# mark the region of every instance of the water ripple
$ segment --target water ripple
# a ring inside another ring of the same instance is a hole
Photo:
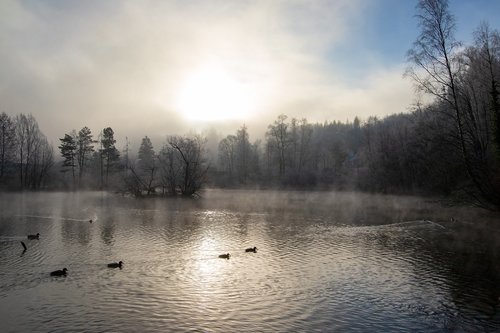
[[[497,238],[492,231],[485,235],[476,233],[458,234],[461,224],[445,222],[444,217],[420,216],[416,213],[398,213],[391,219],[385,212],[370,220],[374,212],[360,214],[358,219],[348,217],[346,212],[324,207],[312,200],[301,211],[298,207],[303,194],[296,194],[288,200],[279,195],[264,202],[251,195],[247,205],[236,202],[234,193],[211,193],[227,201],[219,207],[208,199],[200,202],[155,200],[137,201],[98,194],[68,196],[55,193],[33,200],[31,205],[11,203],[12,211],[3,211],[0,217],[0,311],[3,315],[0,331],[67,332],[103,331],[135,332],[139,331],[172,332],[208,331],[212,332],[365,331],[397,332],[403,330],[424,331],[494,331],[500,328],[499,308],[500,278],[496,269]],[[68,277],[50,277],[49,271],[68,267]],[[26,234],[38,232],[42,235],[38,241],[26,241]],[[107,268],[107,262],[124,261],[122,269]],[[282,201],[297,204],[288,210],[281,206]],[[231,253],[230,260],[218,258],[221,253]],[[258,247],[257,253],[246,253],[245,248]],[[28,251],[22,252],[21,239],[28,245]]]

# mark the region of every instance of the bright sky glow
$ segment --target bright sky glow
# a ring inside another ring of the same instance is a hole
[[[208,122],[232,119],[245,119],[254,108],[255,102],[251,97],[253,93],[248,86],[246,87],[225,69],[219,66],[209,65],[195,70],[188,74],[181,84],[177,98],[176,112],[178,112],[189,120],[204,121]]]

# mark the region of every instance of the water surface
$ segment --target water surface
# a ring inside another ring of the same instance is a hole
[[[447,208],[420,198],[383,196],[349,193],[246,191],[205,191],[201,200],[157,199],[138,200],[100,192],[82,193],[44,193],[0,194],[0,332],[176,332],[197,331],[220,332],[327,332],[331,331],[388,332],[412,331],[443,332],[500,331],[500,276],[498,216],[472,209]],[[49,272],[68,267],[67,277],[50,277]],[[107,263],[121,260],[125,263],[122,269],[108,269]],[[26,235],[41,233],[40,240],[28,240]],[[245,247],[258,247],[257,253],[245,253]],[[229,260],[217,258],[224,253],[232,254]],[[29,249],[23,253],[22,241]]]

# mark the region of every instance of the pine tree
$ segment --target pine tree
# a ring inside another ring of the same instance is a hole
[[[86,169],[87,164],[92,152],[94,151],[93,143],[95,143],[94,139],[93,141],[91,130],[87,127],[83,127],[79,132],[76,139],[77,147],[77,159],[79,170],[79,185],[81,186],[82,181],[82,177]]]
[[[118,151],[115,146],[116,141],[114,138],[114,132],[111,127],[106,127],[108,128],[103,129],[101,141],[101,145],[102,147],[100,152],[101,154],[101,165],[105,171],[105,186],[108,187],[108,181],[110,169],[111,169],[116,165],[119,160],[120,155]],[[102,167],[101,169],[101,178],[102,176]]]
[[[72,134],[65,134],[64,138],[60,138],[61,144],[59,147],[62,156],[64,160],[62,165],[63,167],[61,171],[66,172],[71,170],[73,183],[73,190],[75,187],[75,174],[77,154],[77,144],[74,131]]]

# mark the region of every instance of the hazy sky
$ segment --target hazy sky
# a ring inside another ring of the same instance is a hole
[[[416,0],[336,0],[188,1],[134,1],[0,0],[0,110],[12,115],[29,112],[36,117],[42,130],[56,146],[64,134],[87,125],[95,133],[110,125],[120,141],[126,136],[135,140],[146,135],[154,138],[215,128],[223,135],[234,132],[241,124],[247,123],[253,141],[281,113],[315,122],[329,120],[351,120],[356,116],[366,119],[370,115],[384,115],[406,111],[415,98],[411,83],[402,77],[406,65],[405,55],[418,33],[414,16]],[[457,20],[457,38],[470,42],[473,31],[483,19],[497,30],[500,1],[472,0],[450,0],[450,8]]]

